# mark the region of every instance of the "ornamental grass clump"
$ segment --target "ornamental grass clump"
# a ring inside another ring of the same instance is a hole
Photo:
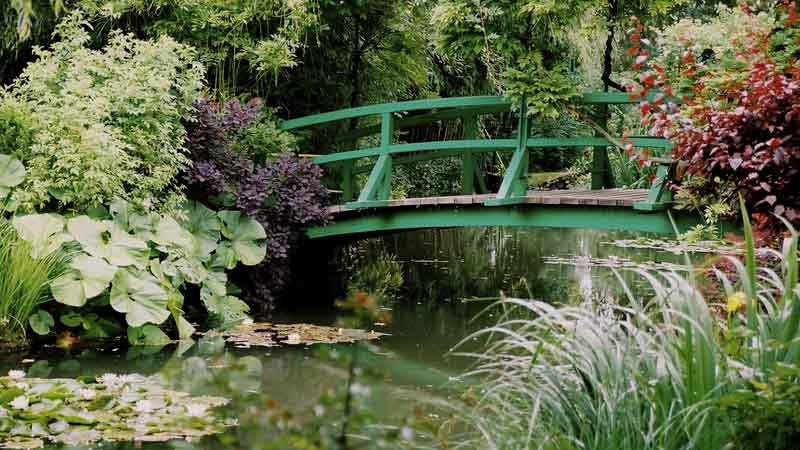
[[[736,269],[736,283],[717,272],[728,299],[728,320],[719,322],[692,280],[673,272],[638,272],[654,288],[654,298],[645,300],[629,294],[625,306],[613,305],[600,310],[590,305],[558,307],[540,301],[503,299],[501,322],[466,339],[490,337],[484,353],[474,354],[478,365],[467,375],[483,377],[484,382],[475,406],[465,417],[476,433],[462,443],[466,447],[504,449],[534,448],[551,449],[694,449],[713,450],[727,448],[790,449],[800,436],[800,423],[796,418],[800,397],[800,306],[798,277],[797,234],[787,239],[781,253],[782,271],[756,266],[752,235],[747,222],[747,251],[744,260],[728,258]]]
[[[0,218],[0,347],[19,346],[24,345],[23,337],[28,326],[29,320],[38,306],[50,299],[49,283],[60,275],[65,268],[67,258],[63,252],[56,252],[43,258],[33,258],[30,245],[18,237],[12,226]]]

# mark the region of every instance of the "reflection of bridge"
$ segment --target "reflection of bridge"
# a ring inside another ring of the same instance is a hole
[[[479,139],[479,116],[511,111],[512,101],[504,97],[483,96],[420,100],[367,106],[319,114],[285,121],[282,129],[289,130],[361,117],[380,116],[380,124],[356,129],[345,137],[348,142],[372,135],[379,135],[379,145],[375,147],[315,156],[312,160],[326,169],[326,176],[337,175],[336,187],[341,193],[341,205],[332,207],[336,223],[328,226],[309,229],[308,234],[313,238],[407,229],[470,226],[525,226],[617,229],[670,233],[674,229],[667,212],[671,204],[671,193],[665,189],[665,183],[672,174],[672,160],[653,158],[658,170],[649,190],[615,189],[606,148],[620,141],[603,133],[590,137],[556,138],[530,137],[525,102],[520,105],[516,137],[509,139]],[[566,147],[593,147],[592,191],[528,191],[530,149],[556,149]],[[393,166],[452,157],[461,158],[463,195],[425,198],[391,199],[391,187]],[[395,131],[441,120],[461,120],[463,139],[431,142],[394,143]],[[489,193],[481,161],[482,155],[491,152],[513,152],[497,193]],[[586,93],[578,103],[597,107],[634,103],[627,93]],[[634,137],[627,139],[636,147],[663,152],[671,148],[670,141],[652,137]],[[687,215],[676,215],[679,229],[697,223],[697,218]],[[358,175],[368,173],[367,177],[356,197]],[[419,111],[431,112],[412,115],[406,113]]]

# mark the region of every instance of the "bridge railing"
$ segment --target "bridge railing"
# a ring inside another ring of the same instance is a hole
[[[363,127],[348,133],[344,139],[354,141],[361,137],[378,134],[381,138],[377,147],[358,149],[316,156],[311,159],[321,166],[341,165],[340,187],[343,201],[348,208],[381,207],[390,199],[393,169],[394,165],[444,158],[461,157],[463,194],[474,194],[478,188],[485,191],[486,187],[482,175],[477,170],[477,156],[484,152],[514,152],[495,197],[485,201],[486,205],[507,205],[521,202],[527,192],[530,161],[529,150],[536,148],[571,147],[593,147],[592,189],[615,187],[606,148],[615,144],[603,135],[568,138],[545,138],[528,136],[530,120],[527,116],[527,104],[523,98],[518,107],[517,137],[513,139],[480,139],[478,125],[479,115],[512,111],[512,99],[493,95],[408,101],[365,106],[323,113],[284,121],[281,129],[292,130],[349,119],[380,116],[380,125]],[[442,141],[411,143],[395,143],[395,130],[451,119],[462,119],[464,132],[463,139]],[[655,160],[659,166],[647,201],[636,205],[637,209],[652,210],[661,208],[671,200],[669,193],[664,187],[671,171],[669,160]],[[599,106],[636,103],[628,93],[584,93],[579,100],[579,104]],[[652,137],[633,137],[628,140],[636,147],[669,150],[673,145],[665,139]],[[354,163],[365,158],[375,159],[366,182],[356,197],[356,176],[366,171]],[[399,113],[426,110],[433,112],[398,119],[394,116]]]

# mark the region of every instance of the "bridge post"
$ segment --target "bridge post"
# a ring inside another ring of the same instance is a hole
[[[591,188],[595,190],[615,187],[613,174],[608,156],[607,146],[599,146],[593,148],[593,154],[591,176]],[[596,121],[602,129],[607,129],[608,117],[608,105],[602,104],[597,107],[596,117]],[[595,132],[595,136],[602,136],[599,132]]]
[[[381,136],[380,147],[383,155],[387,157],[386,167],[380,190],[378,193],[378,200],[389,200],[391,196],[392,162],[392,157],[389,151],[389,147],[393,144],[394,130],[394,118],[392,113],[388,112],[386,113],[382,113],[381,126]]]
[[[342,163],[342,175],[340,187],[342,191],[341,198],[342,203],[353,201],[355,190],[355,182],[353,174],[353,169],[354,163],[351,159]]]
[[[529,119],[527,115],[527,100],[524,96],[521,100],[519,113],[518,134],[516,148],[508,167],[506,169],[499,191],[494,199],[487,200],[484,204],[491,206],[496,206],[520,203],[527,193],[529,164],[529,153],[527,147],[528,143],[529,125]]]
[[[482,177],[482,174],[477,171],[479,165],[475,153],[471,151],[464,151],[462,158],[462,180],[463,194],[470,195],[476,193],[475,182],[476,177]],[[463,128],[463,139],[477,139],[479,135],[478,122],[478,114],[470,114],[462,118]],[[486,183],[479,183],[485,185]]]

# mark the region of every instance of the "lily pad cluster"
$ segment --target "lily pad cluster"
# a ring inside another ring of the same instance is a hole
[[[235,289],[228,281],[226,272],[240,263],[251,266],[263,261],[266,253],[265,232],[258,222],[235,211],[215,212],[196,202],[186,203],[175,216],[135,212],[127,202],[118,200],[111,205],[107,214],[100,214],[100,218],[83,215],[69,218],[55,214],[35,214],[14,217],[13,224],[19,236],[31,244],[34,257],[41,257],[65,246],[73,254],[68,272],[52,282],[50,288],[53,298],[59,303],[77,308],[91,305],[110,305],[115,311],[124,315],[127,325],[134,328],[128,334],[155,340],[164,340],[165,336],[157,327],[172,317],[181,339],[189,339],[196,330],[184,317],[182,292],[189,285],[198,285],[201,300],[212,319],[219,326],[234,325],[247,317],[248,306],[234,295]],[[30,318],[31,326],[39,334],[47,334],[55,322],[49,311],[40,310]],[[60,317],[63,324],[87,325],[88,318],[76,317],[74,311]]]
[[[357,329],[340,328],[306,324],[277,324],[264,322],[264,323],[242,324],[224,331],[211,331],[205,334],[209,336],[222,336],[228,342],[238,347],[248,347],[252,346],[273,347],[284,344],[289,345],[331,344],[342,343],[353,343],[357,341],[378,339],[386,334],[373,331],[368,331]]]
[[[232,421],[219,419],[213,409],[227,404],[228,400],[222,397],[196,396],[166,388],[156,377],[107,374],[95,379],[52,379],[26,378],[23,371],[11,371],[7,377],[0,377],[0,448],[18,449],[43,447],[47,443],[61,443],[69,445],[78,445],[104,441],[165,441],[173,439],[192,439],[224,431],[228,427],[236,424]]]

